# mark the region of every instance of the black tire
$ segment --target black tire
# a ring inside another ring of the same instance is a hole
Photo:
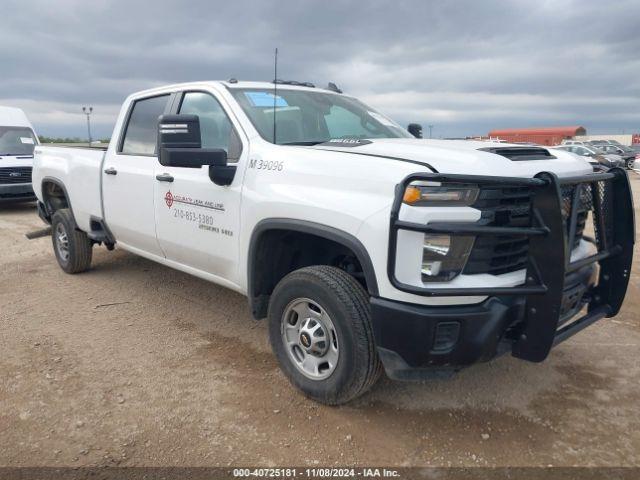
[[[52,218],[52,242],[54,251],[58,264],[66,273],[73,274],[83,272],[89,269],[92,261],[92,243],[85,233],[77,229],[70,210],[68,209],[60,209],[55,212]],[[66,235],[66,249],[61,247],[64,243],[60,235],[62,234]]]
[[[628,160],[627,160],[626,164],[626,168],[629,170],[633,170],[634,169],[634,165],[635,161],[632,159]]]
[[[354,278],[338,268],[326,266],[313,266],[297,270],[289,274],[280,281],[271,296],[268,314],[270,343],[282,370],[292,384],[302,391],[308,397],[323,404],[336,405],[345,403],[361,395],[371,387],[379,378],[382,370],[381,364],[377,355],[371,326],[369,297],[363,288]],[[339,347],[339,354],[334,371],[325,379],[310,379],[302,373],[291,359],[283,340],[284,316],[288,305],[300,298],[309,299],[321,306],[330,317],[334,327]]]

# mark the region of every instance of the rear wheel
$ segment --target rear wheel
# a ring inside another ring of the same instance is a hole
[[[632,170],[634,167],[634,159],[628,159],[626,165],[627,169]]]
[[[56,211],[52,218],[52,240],[54,252],[59,265],[67,273],[73,274],[85,271],[90,267],[92,258],[92,244],[86,233],[77,229],[70,210],[68,209],[61,209]]]
[[[340,269],[326,266],[313,266],[294,271],[281,280],[272,294],[269,309],[269,330],[271,345],[283,371],[291,383],[311,398],[319,402],[329,404],[342,404],[362,394],[374,384],[381,374],[381,365],[376,353],[370,319],[369,296],[355,279]]]

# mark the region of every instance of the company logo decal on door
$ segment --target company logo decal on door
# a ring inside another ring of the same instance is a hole
[[[206,201],[198,199],[193,199],[189,197],[177,194],[173,194],[169,190],[164,197],[165,203],[167,204],[168,208],[172,208],[173,203],[178,203],[210,209],[224,212],[225,210],[224,204],[218,202]]]
[[[173,204],[173,196],[171,192],[172,191],[168,191],[165,196],[164,198],[166,203],[170,209]]]

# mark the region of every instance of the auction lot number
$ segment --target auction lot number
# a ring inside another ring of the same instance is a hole
[[[290,468],[238,468],[233,470],[233,477],[254,477],[277,478],[377,478],[384,477],[388,478],[399,477],[399,472],[389,469],[367,468],[358,469],[350,468],[306,468],[302,469]]]

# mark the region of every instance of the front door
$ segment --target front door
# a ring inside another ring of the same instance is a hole
[[[240,216],[240,202],[243,172],[241,166],[244,157],[242,143],[236,129],[220,103],[212,93],[196,91],[183,93],[177,113],[199,115],[202,148],[222,148],[227,151],[229,164],[238,162],[239,166],[232,184],[228,186],[216,186],[209,177],[209,167],[195,168],[165,167],[156,162],[155,175],[156,220],[157,238],[167,259],[230,281],[237,284],[237,271]]]
[[[154,213],[154,190],[155,184],[154,169],[158,163],[156,150],[157,140],[157,128],[159,116],[168,111],[170,94],[135,100],[124,123],[124,134],[121,143],[108,151],[103,166],[103,196],[105,219],[118,242],[124,246],[139,252],[159,256],[163,255],[157,240]]]

